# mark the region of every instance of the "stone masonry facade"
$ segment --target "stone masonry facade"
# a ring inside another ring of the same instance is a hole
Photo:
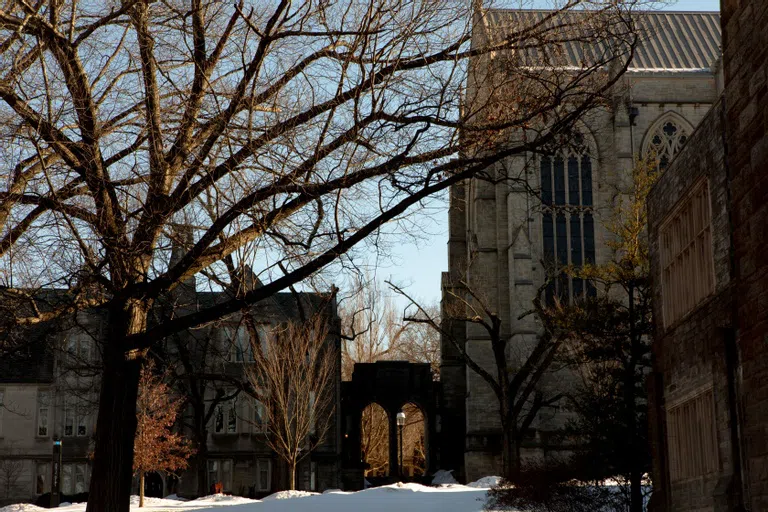
[[[504,335],[511,340],[511,358],[522,358],[537,339],[539,328],[532,317],[519,318],[528,310],[538,289],[545,281],[543,215],[540,199],[530,194],[525,186],[503,180],[494,185],[477,179],[453,187],[450,196],[448,253],[449,270],[443,277],[443,309],[450,307],[451,293],[462,294],[459,282],[465,282],[500,313]],[[597,264],[605,262],[613,255],[606,244],[609,235],[604,225],[614,203],[628,183],[634,158],[647,153],[654,135],[669,123],[688,136],[707,115],[718,96],[719,70],[715,54],[705,67],[693,69],[630,68],[618,86],[610,105],[590,113],[579,126],[591,158],[591,188],[593,203],[590,211],[594,219],[594,258]],[[441,459],[468,481],[500,472],[500,424],[496,396],[483,380],[464,365],[457,350],[444,338],[441,370],[444,436]],[[549,458],[567,454],[563,446],[547,441],[571,416],[567,410],[559,407],[545,410],[536,418],[523,457]],[[487,368],[492,368],[492,355],[486,333],[478,326],[453,323],[445,328],[466,347],[468,354]],[[490,171],[517,177],[531,189],[541,190],[540,157],[530,154],[521,154],[509,158]],[[700,25],[710,23],[719,26],[716,13],[693,13]],[[554,388],[570,381],[565,374],[549,377],[543,387]],[[714,48],[719,47],[719,30],[713,30],[707,43]],[[450,422],[450,433],[444,428]],[[689,40],[689,49],[696,44]]]
[[[756,0],[723,0],[722,7],[724,93],[653,190],[648,205],[655,307],[654,374],[649,384],[652,400],[650,416],[654,463],[654,492],[651,509],[667,511],[768,511],[768,257],[768,88],[766,81],[768,58],[768,3]],[[660,320],[663,307],[658,229],[690,188],[700,179],[708,179],[710,193],[715,290],[681,319],[666,328]],[[718,465],[684,479],[674,477],[670,461],[676,436],[668,424],[669,414],[675,403],[705,387],[712,388]]]

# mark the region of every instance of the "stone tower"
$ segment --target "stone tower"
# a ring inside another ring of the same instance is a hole
[[[684,143],[717,99],[719,86],[720,26],[718,13],[659,12],[643,14],[644,36],[627,73],[623,77],[611,104],[589,114],[578,127],[582,139],[579,149],[565,149],[549,156],[518,154],[499,164],[541,195],[541,199],[527,192],[525,186],[504,181],[494,184],[476,179],[454,186],[450,194],[449,225],[449,271],[443,275],[443,308],[450,307],[451,293],[461,294],[460,280],[481,293],[503,318],[503,335],[509,337],[513,351],[520,357],[535,341],[540,332],[532,316],[520,319],[546,278],[546,261],[553,259],[565,264],[602,263],[612,256],[606,244],[607,234],[603,222],[628,178],[634,157],[653,151],[666,164]],[[500,425],[496,397],[483,380],[464,364],[460,354],[448,340],[442,342],[441,380],[443,388],[441,418],[442,437],[441,462],[446,469],[456,469],[468,480],[500,473]],[[540,412],[523,455],[547,457],[563,447],[548,441],[548,435],[561,426],[570,414],[559,407]],[[532,20],[544,15],[542,11],[490,10],[477,17],[472,37],[493,37],[526,16]],[[476,326],[454,322],[445,326],[464,345],[468,354],[481,364],[493,367],[487,334]],[[558,279],[548,292],[565,298],[593,292],[592,284],[574,279]],[[556,386],[560,378],[550,378],[543,386]]]

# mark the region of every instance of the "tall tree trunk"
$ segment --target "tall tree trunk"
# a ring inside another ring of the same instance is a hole
[[[638,467],[633,467],[630,476],[630,512],[644,512],[642,486],[642,472]]]
[[[139,475],[139,507],[143,507],[144,505],[145,487],[145,475],[143,471],[141,471]]]
[[[196,457],[197,461],[197,477],[198,481],[197,490],[197,494],[202,497],[210,494],[210,488],[207,479],[208,475],[207,468],[208,451],[207,450],[207,442],[200,442],[198,445],[198,449]]]
[[[148,306],[137,301],[131,301],[110,310],[108,337],[104,345],[99,405],[95,436],[95,444],[92,475],[86,512],[129,512],[132,480],[134,439],[137,425],[136,411],[139,377],[143,359],[137,354],[127,355],[125,340],[128,335],[142,333],[146,328]]]
[[[296,465],[297,465],[296,461],[293,461],[289,462],[289,490],[295,490],[296,486],[295,483],[296,469]]]

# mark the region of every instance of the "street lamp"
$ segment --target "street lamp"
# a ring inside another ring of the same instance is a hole
[[[58,507],[61,495],[61,472],[62,450],[62,442],[58,437],[54,437],[53,442],[53,448],[51,470],[51,486],[50,507]]]
[[[403,432],[406,416],[402,410],[396,414],[396,423],[399,428],[400,446],[400,455],[399,468],[401,479],[402,479],[404,474],[403,469]]]

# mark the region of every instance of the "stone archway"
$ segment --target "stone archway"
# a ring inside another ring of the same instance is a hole
[[[156,472],[151,472],[145,474],[144,489],[144,493],[146,497],[160,498],[164,497],[164,485],[162,476]]]
[[[433,441],[436,437],[436,400],[435,385],[429,364],[398,361],[380,361],[375,363],[361,363],[355,365],[351,381],[342,383],[342,478],[345,488],[351,490],[363,488],[365,467],[365,463],[362,452],[361,425],[363,410],[374,402],[383,408],[388,418],[389,479],[394,480],[400,475],[398,431],[396,416],[406,404],[415,404],[424,416],[424,474],[435,467],[435,455],[431,448],[437,444]]]
[[[362,410],[360,430],[361,434],[361,458],[365,465],[364,472],[365,478],[390,476],[389,451],[389,425],[390,419],[386,410],[376,402],[372,402]]]

